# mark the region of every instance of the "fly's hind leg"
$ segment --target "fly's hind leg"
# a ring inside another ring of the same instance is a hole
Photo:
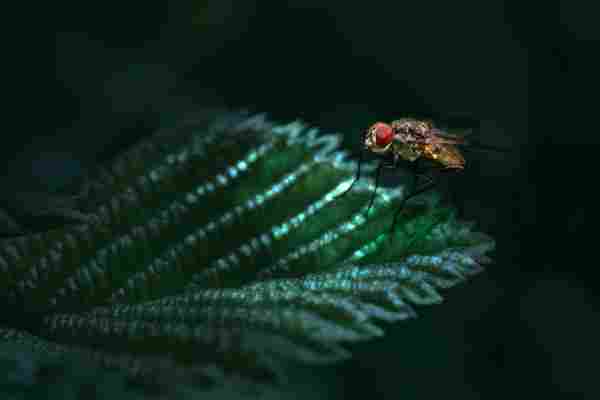
[[[394,235],[397,220],[405,205],[408,200],[430,190],[435,187],[436,182],[434,180],[432,176],[421,172],[418,169],[417,160],[412,168],[414,174],[413,177],[412,189],[410,193],[402,199],[399,206],[395,212],[393,218],[392,224],[390,230],[390,240],[392,240]],[[419,183],[419,178],[424,177],[426,181],[420,184]]]

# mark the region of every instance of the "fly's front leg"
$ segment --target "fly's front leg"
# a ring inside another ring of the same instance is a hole
[[[383,159],[380,161],[376,170],[375,179],[375,186],[366,211],[365,214],[365,218],[368,214],[368,213],[373,205],[376,196],[376,192],[379,185],[380,175],[381,177],[381,171],[385,168],[396,168],[398,161],[395,156],[394,160],[387,160]]]
[[[345,195],[350,192],[352,188],[355,184],[360,178],[361,172],[361,168],[363,161],[364,157],[364,153],[366,149],[363,146],[359,152],[359,158],[357,168],[357,172],[355,178],[347,189],[342,193],[337,196],[337,197],[341,197]],[[361,141],[362,145],[364,145],[366,138],[367,132],[364,132]]]
[[[361,150],[359,154],[359,159],[357,168],[357,172],[355,178],[347,189],[342,193],[337,196],[337,197],[341,197],[345,195],[350,192],[350,191],[354,185],[360,178],[361,171],[361,167],[363,160],[363,155],[364,151]]]

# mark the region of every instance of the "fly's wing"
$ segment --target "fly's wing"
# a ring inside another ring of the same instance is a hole
[[[437,152],[438,156],[437,160],[443,164],[446,168],[457,169],[463,169],[465,164],[465,160],[461,152],[453,144],[449,144],[441,143],[437,148]]]
[[[439,124],[441,122],[440,128],[433,128],[431,132],[438,138],[437,143],[445,144],[458,145],[465,151],[482,152],[510,153],[510,148],[494,146],[482,143],[480,136],[482,129],[482,121],[476,118],[472,115],[459,113],[441,116],[437,120]]]
[[[432,143],[464,146],[464,150],[486,151],[502,153],[508,153],[511,149],[482,144],[470,137],[469,137],[473,132],[472,130],[468,130],[462,136],[450,134],[443,131],[436,129],[433,130],[434,136]]]
[[[468,132],[463,136],[454,135],[435,128],[433,128],[431,132],[432,134],[432,142],[436,144],[451,144],[449,145],[465,144],[466,142],[465,136],[471,134]]]

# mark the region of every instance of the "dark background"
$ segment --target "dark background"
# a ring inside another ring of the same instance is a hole
[[[81,172],[155,128],[176,113],[204,105],[224,105],[268,112],[279,121],[301,118],[326,130],[344,132],[348,149],[356,148],[358,133],[375,120],[391,120],[409,113],[445,122],[479,120],[478,136],[482,142],[511,147],[510,154],[469,154],[469,166],[463,175],[447,178],[444,186],[467,219],[477,220],[481,230],[497,238],[496,263],[466,285],[446,293],[446,304],[421,310],[417,320],[391,326],[385,339],[354,347],[356,358],[324,374],[334,376],[340,398],[407,399],[445,397],[467,399],[550,396],[600,399],[600,390],[593,378],[597,373],[599,325],[598,300],[591,287],[598,265],[594,246],[597,242],[589,212],[595,206],[598,95],[595,46],[599,38],[594,11],[573,2],[522,5],[503,1],[426,1],[368,2],[299,0],[283,2],[197,0],[177,2],[63,2],[42,8],[36,6],[16,18],[5,63],[10,69],[7,85],[17,90],[4,95],[18,111],[5,117],[9,120],[0,150],[9,190],[52,187]]]

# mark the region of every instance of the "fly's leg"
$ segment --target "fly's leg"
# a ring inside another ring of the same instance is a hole
[[[361,169],[361,165],[363,161],[363,155],[364,151],[360,151],[356,177],[355,178],[349,187],[342,193],[337,196],[337,197],[341,197],[347,194],[351,190],[354,185],[360,178]]]
[[[396,168],[398,163],[398,159],[397,158],[391,161],[382,159],[379,164],[376,170],[375,179],[375,186],[366,211],[365,214],[365,218],[368,214],[368,213],[373,205],[376,197],[376,192],[379,185],[379,181],[383,168]]]
[[[393,237],[398,217],[404,208],[404,206],[408,200],[430,190],[435,187],[435,182],[432,176],[422,173],[418,172],[417,163],[413,167],[413,171],[414,173],[413,178],[412,191],[406,196],[402,200],[398,208],[394,214],[392,223],[390,231],[390,241]],[[422,177],[427,180],[419,186],[419,178]]]
[[[347,194],[351,190],[354,185],[360,178],[361,167],[363,160],[364,152],[364,148],[360,150],[359,155],[359,159],[357,169],[357,173],[355,178],[347,190],[346,190],[341,194],[336,197],[341,197]],[[367,134],[367,130],[362,134],[361,139],[361,143],[365,143],[365,139]]]
[[[370,210],[374,202],[375,196],[376,198],[376,193],[379,183],[380,176],[381,174],[381,170],[383,169],[384,163],[382,159],[379,164],[376,170],[375,179],[375,186],[372,194],[367,208],[365,213],[365,217],[367,217]]]
[[[407,196],[402,200],[400,205],[396,211],[393,218],[393,222],[391,228],[391,233],[394,233],[395,226],[397,222],[397,219],[403,209],[406,202],[410,199],[418,195],[428,191],[435,187],[435,183],[432,177],[427,175],[419,175],[427,178],[427,182],[423,183],[420,187],[416,188]]]

